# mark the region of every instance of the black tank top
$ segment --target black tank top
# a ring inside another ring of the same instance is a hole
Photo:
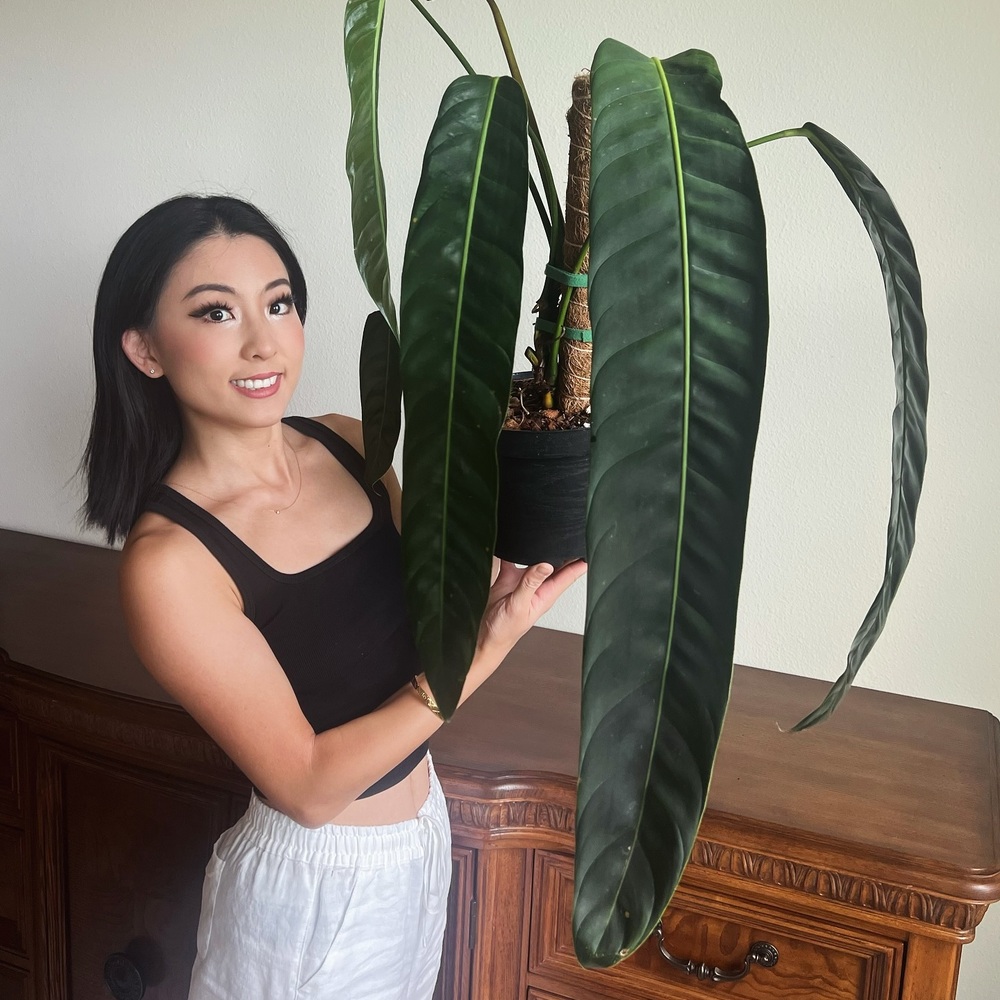
[[[381,483],[374,488],[365,484],[363,458],[347,441],[320,422],[301,417],[289,417],[282,421],[296,430],[321,442],[364,488],[374,512],[368,526],[335,553],[301,572],[289,574],[276,571],[208,511],[165,484],[155,486],[145,509],[167,517],[195,535],[227,571],[242,595],[244,614],[258,627],[284,670],[304,714],[317,734],[373,711],[421,670],[405,607],[400,538],[392,520],[389,496]],[[366,797],[400,782],[421,761],[428,747],[425,742],[361,795]]]

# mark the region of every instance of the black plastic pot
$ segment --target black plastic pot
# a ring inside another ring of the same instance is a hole
[[[499,474],[498,528],[494,553],[500,558],[524,565],[547,561],[557,567],[586,555],[586,501],[589,471],[590,427],[563,430],[501,430],[497,447]]]

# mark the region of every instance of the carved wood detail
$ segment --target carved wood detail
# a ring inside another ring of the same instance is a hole
[[[988,906],[960,901],[880,881],[825,869],[808,864],[733,847],[699,838],[695,844],[690,863],[697,867],[748,879],[762,885],[791,888],[804,893],[882,913],[965,932],[973,930],[983,918]],[[454,828],[473,840],[484,844],[530,837],[537,843],[539,831],[556,835],[546,841],[551,846],[572,847],[575,824],[574,811],[557,803],[520,799],[476,800],[456,797],[448,799],[448,812]]]
[[[967,931],[976,927],[986,912],[987,906],[963,902],[840,872],[833,871],[703,840],[698,838],[693,849],[691,863],[710,870],[749,879],[764,885],[784,887],[874,911],[945,927],[952,930]]]
[[[528,800],[476,801],[457,797],[448,799],[449,816],[454,826],[498,836],[508,839],[518,834],[531,832],[550,831],[568,835],[571,841],[575,825],[575,817],[572,810],[550,803]]]

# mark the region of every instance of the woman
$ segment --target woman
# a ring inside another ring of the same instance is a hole
[[[307,292],[301,270],[285,239],[257,208],[228,197],[180,197],[155,207],[129,228],[110,256],[98,293],[94,325],[97,394],[85,465],[88,482],[87,518],[113,541],[124,536],[120,592],[130,637],[145,666],[221,746],[254,784],[247,814],[218,840],[206,872],[191,1000],[430,997],[437,976],[451,867],[448,819],[426,743],[442,722],[416,655],[404,611],[399,543],[400,487],[391,470],[373,489],[364,483],[360,421],[341,415],[283,419],[302,365]],[[496,573],[462,701],[494,671],[517,640],[583,571],[582,562],[554,571],[544,563],[522,571],[504,562]]]

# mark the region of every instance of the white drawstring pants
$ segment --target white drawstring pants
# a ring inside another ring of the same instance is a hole
[[[451,873],[451,833],[444,796],[429,756],[430,792],[415,819],[384,826],[342,826],[332,823],[317,829],[303,827],[254,796],[244,817],[218,840],[206,870],[190,1000],[430,1000],[438,976]]]

